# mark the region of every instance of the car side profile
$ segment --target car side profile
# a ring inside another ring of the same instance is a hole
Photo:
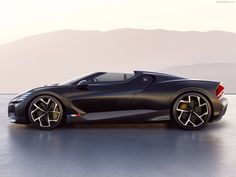
[[[134,73],[120,73],[98,72],[90,74],[59,84],[49,86],[39,87],[18,95],[10,101],[8,108],[8,115],[12,123],[27,124],[31,123],[34,127],[47,130],[55,128],[65,122],[91,123],[104,122],[120,123],[125,122],[140,122],[173,121],[181,128],[188,130],[193,130],[200,129],[206,126],[208,122],[220,120],[226,111],[228,102],[224,95],[224,87],[221,82],[214,81],[194,80],[167,74],[144,71],[134,71]]]

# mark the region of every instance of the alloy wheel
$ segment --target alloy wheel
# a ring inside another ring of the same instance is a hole
[[[58,101],[54,98],[50,96],[43,96],[36,98],[31,104],[29,110],[29,115],[31,119],[32,124],[37,127],[40,128],[44,129],[48,129],[56,127],[60,122],[62,118],[62,107]]]
[[[190,95],[185,95],[178,99],[176,104],[175,105],[175,113],[174,118],[175,116],[176,121],[182,128],[191,129],[196,129],[201,128],[206,125],[210,117],[211,112],[209,103],[206,98],[199,94],[188,94]]]

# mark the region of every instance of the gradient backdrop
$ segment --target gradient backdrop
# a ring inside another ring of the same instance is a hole
[[[132,0],[59,0],[43,0],[39,1],[29,0],[9,0],[0,2],[0,80],[1,84],[0,93],[17,93],[29,88],[63,81],[88,72],[103,71],[130,72],[134,70],[147,70],[167,72],[195,78],[218,80],[225,82],[227,92],[236,92],[236,85],[232,81],[236,67],[236,5],[236,1],[198,0],[142,0],[138,1]]]

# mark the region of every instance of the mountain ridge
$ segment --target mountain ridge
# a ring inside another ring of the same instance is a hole
[[[94,32],[105,33],[110,32],[123,31],[128,30],[133,31],[131,30],[147,31],[145,32],[152,31],[157,31],[161,32],[161,31],[165,32],[169,32],[186,33],[213,33],[211,32],[218,33],[226,33],[230,35],[230,34],[235,35],[236,33],[234,32],[218,30],[199,31],[195,30],[181,31],[174,30],[158,29],[147,29],[129,28],[120,28],[120,29],[102,30],[83,30],[67,29],[57,30],[53,31],[45,32],[34,34],[28,36],[22,37],[12,41],[1,44],[0,43],[0,47],[5,45],[13,43],[19,41],[23,40],[36,36],[48,34],[54,33],[67,32],[87,32],[85,33]]]
[[[118,29],[107,31],[62,30],[34,35],[5,44],[0,46],[0,82],[3,83],[0,89],[0,92],[19,92],[28,88],[44,85],[51,83],[57,83],[88,72],[104,71],[127,72],[135,70],[147,70],[154,71],[163,70],[169,67],[179,65],[194,65],[200,63],[236,63],[236,33],[218,31],[200,32],[190,31],[186,32],[182,31],[171,31],[159,29],[152,30],[134,29],[125,28],[127,29]]]

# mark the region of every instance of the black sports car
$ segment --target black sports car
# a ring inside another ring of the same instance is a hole
[[[134,71],[134,73],[119,73],[99,72],[87,75],[83,77],[71,80],[64,83],[36,88],[21,94],[12,99],[9,104],[8,111],[10,122],[26,124],[30,123],[34,126],[41,129],[52,129],[57,127],[64,122],[130,122],[148,122],[172,120],[180,127],[184,129],[191,130],[199,129],[205,127],[207,123],[220,119],[224,115],[227,108],[228,101],[224,96],[224,86],[220,82],[197,80],[189,79],[167,74],[143,71]]]

